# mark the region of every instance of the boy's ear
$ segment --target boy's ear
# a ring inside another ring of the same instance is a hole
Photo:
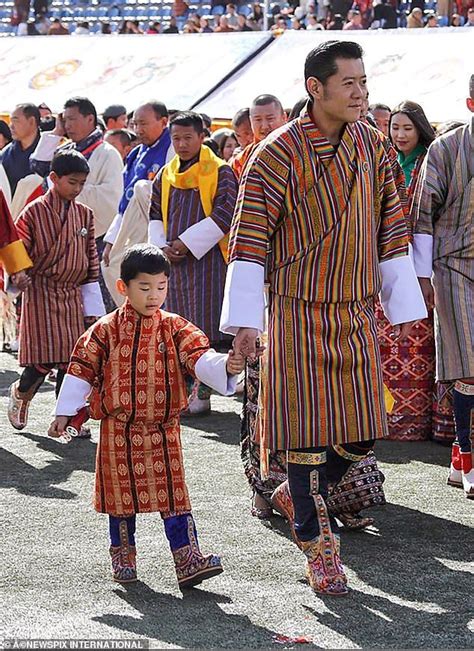
[[[51,171],[49,176],[53,184],[56,184],[59,178],[56,172],[52,171]]]
[[[125,282],[120,278],[116,280],[116,287],[118,291],[121,295],[126,296],[127,294],[127,286]]]

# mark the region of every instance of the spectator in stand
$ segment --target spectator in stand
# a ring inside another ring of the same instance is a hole
[[[235,133],[229,131],[221,138],[219,146],[219,154],[227,163],[231,159],[235,151],[238,147],[238,142]]]
[[[42,14],[41,14],[37,16],[35,24],[36,29],[39,35],[47,35],[49,31],[51,24],[49,20],[46,15]]]
[[[119,29],[119,34],[143,34],[143,32],[140,28],[140,25],[138,20],[134,21],[123,21]]]
[[[391,110],[386,104],[376,103],[369,106],[369,113],[373,118],[378,128],[388,139],[389,135],[389,127],[391,114]]]
[[[171,16],[169,26],[165,29],[163,31],[164,34],[179,34],[179,30],[177,26],[176,18]]]
[[[437,15],[433,13],[432,13],[428,16],[425,28],[439,28]]]
[[[468,10],[467,15],[467,22],[465,26],[468,27],[474,27],[474,8],[472,7]]]
[[[201,28],[197,28],[193,20],[188,20],[183,28],[183,34],[188,34],[199,33]]]
[[[374,20],[372,24],[372,28],[395,29],[398,27],[397,16],[397,12],[391,3],[387,0],[382,0],[378,5],[374,6]]]
[[[90,34],[90,27],[89,22],[85,21],[84,22],[80,22],[73,33],[73,35],[78,36],[89,36]]]
[[[11,193],[11,197],[13,197],[18,183],[21,179],[31,174],[30,157],[35,150],[40,138],[39,128],[40,120],[40,114],[38,108],[33,104],[26,103],[17,105],[11,116],[11,126],[12,142],[3,149],[0,155],[0,162],[5,172],[9,182]]]
[[[315,14],[309,14],[306,19],[307,21],[306,30],[311,30],[309,31],[318,30],[324,30],[324,28],[322,24],[317,21],[317,18]]]
[[[22,23],[26,23],[28,19],[30,8],[30,0],[15,0],[14,3],[13,13],[11,21],[13,25],[18,25]]]
[[[247,25],[247,19],[243,14],[239,14],[237,17],[237,26],[236,31],[239,32],[253,32],[253,29]]]
[[[189,5],[183,0],[174,0],[172,8],[172,16],[177,17],[175,18],[181,17],[186,17],[189,11]]]
[[[344,25],[343,30],[363,30],[362,21],[362,16],[360,12],[356,10],[354,10],[351,17],[348,22]]]
[[[111,35],[112,33],[111,24],[107,21],[101,21],[101,28],[100,33],[103,35]]]
[[[407,22],[407,28],[424,28],[423,19],[423,12],[419,7],[415,7],[411,12],[408,17]]]
[[[121,129],[125,128],[127,125],[127,111],[124,105],[109,105],[105,110],[103,114],[103,119],[105,124],[106,130]]]
[[[304,30],[306,29],[304,25],[298,18],[294,17],[293,17],[291,21],[291,29],[297,31]]]
[[[61,22],[58,18],[52,20],[52,22],[50,27],[48,31],[48,35],[68,35],[69,33],[69,29],[63,24]]]
[[[4,120],[0,120],[0,151],[4,149],[8,144],[12,142],[12,136],[11,131],[8,125]]]
[[[274,23],[271,28],[272,33],[273,32],[281,32],[287,30],[288,27],[286,19],[282,14],[277,14],[274,18]]]
[[[328,25],[327,30],[333,30],[338,31],[343,29],[344,24],[344,20],[341,14],[335,14],[333,18],[333,21]]]
[[[462,26],[461,21],[461,17],[459,14],[455,13],[451,15],[450,26],[453,27],[458,27]]]
[[[124,128],[120,128],[107,131],[104,136],[104,141],[116,148],[124,162],[131,150],[135,146],[137,138],[136,138],[135,134]]]
[[[47,16],[49,12],[48,1],[49,0],[34,0],[33,5],[33,7],[36,20],[37,19],[42,16]]]
[[[210,26],[209,21],[206,17],[201,17],[200,20],[200,30],[198,30],[202,33],[213,33],[213,30]]]
[[[263,29],[264,17],[263,11],[259,3],[254,3],[252,8],[252,12],[249,17],[252,23],[253,24],[257,25],[259,30]]]
[[[234,32],[235,30],[229,25],[228,21],[227,16],[222,15],[219,19],[219,24],[214,31],[216,32],[214,33],[223,33]]]
[[[229,2],[226,6],[226,13],[225,15],[228,21],[229,26],[235,29],[238,27],[238,20],[237,15],[236,8],[235,4]]]

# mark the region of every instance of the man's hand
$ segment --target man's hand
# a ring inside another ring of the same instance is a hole
[[[401,341],[407,338],[410,334],[415,323],[415,321],[411,321],[413,322],[408,322],[401,324],[398,327],[397,325],[398,331],[395,335],[395,340],[397,340]]]
[[[186,256],[187,255],[180,254],[175,252],[175,249],[173,249],[171,245],[174,244],[172,242],[170,246],[166,246],[162,248],[162,250],[168,258],[172,264],[177,264],[181,263],[185,260]]]
[[[245,358],[241,355],[237,355],[233,350],[229,350],[227,363],[226,366],[227,373],[230,375],[237,375],[243,371],[245,367]]]
[[[62,113],[59,113],[56,118],[56,122],[55,127],[51,134],[53,134],[57,136],[63,137],[67,134],[66,133],[64,122],[63,115]]]
[[[57,416],[52,422],[48,430],[48,436],[52,438],[59,439],[59,441],[63,443],[67,443],[71,441],[72,437],[66,432],[66,427],[69,420],[69,416]]]
[[[235,355],[247,358],[249,357],[254,358],[257,353],[257,346],[258,330],[253,328],[240,328],[237,333],[233,343],[233,348]]]
[[[428,278],[423,278],[419,277],[418,280],[422,291],[426,306],[428,310],[432,310],[435,304],[434,289],[430,279]]]
[[[27,273],[23,270],[9,276],[13,285],[17,287],[20,291],[24,291],[28,286],[31,282],[31,280]]]
[[[106,268],[107,267],[108,267],[110,263],[110,253],[113,245],[110,243],[106,242],[102,254],[102,260]]]

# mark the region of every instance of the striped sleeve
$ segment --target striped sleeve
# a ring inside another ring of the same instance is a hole
[[[415,220],[415,234],[433,235],[434,223],[439,209],[444,205],[447,193],[447,181],[451,179],[454,172],[446,162],[447,157],[443,156],[444,140],[438,140],[431,144],[421,168],[413,199],[413,209]]]
[[[380,202],[381,210],[380,212],[381,220],[378,237],[379,260],[382,262],[402,256],[408,256],[408,237],[407,224],[403,208],[398,194],[389,160],[382,146],[379,144],[380,152],[380,164],[378,167],[378,183],[380,195]]]

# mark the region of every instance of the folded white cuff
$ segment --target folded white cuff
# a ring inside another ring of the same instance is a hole
[[[426,318],[427,314],[425,303],[412,261],[408,255],[381,262],[379,266],[382,278],[382,288],[380,297],[385,314],[392,325],[404,323]]]
[[[223,232],[211,218],[206,218],[186,229],[178,238],[184,243],[195,258],[199,260],[207,254],[224,236]]]
[[[55,416],[75,416],[87,403],[87,398],[91,392],[92,386],[84,380],[66,373],[63,381],[56,404],[55,411]]]
[[[90,316],[99,317],[106,314],[105,307],[99,283],[97,282],[91,282],[93,283],[88,283],[81,286],[81,290],[84,316],[88,317]]]
[[[148,242],[160,248],[164,248],[167,244],[165,235],[164,230],[164,223],[160,220],[150,220],[148,228]]]
[[[418,277],[431,278],[433,267],[433,236],[428,234],[415,234],[413,247],[414,251],[414,262],[416,273]]]
[[[228,375],[226,367],[228,356],[227,354],[219,353],[212,349],[210,349],[200,357],[195,366],[195,373],[198,380],[220,393],[221,395],[228,396],[234,394],[238,379],[238,375],[233,376]]]
[[[112,222],[103,239],[105,242],[113,245],[115,242],[121,227],[123,218],[122,214],[117,213],[114,218]]]
[[[240,328],[255,328],[261,333],[264,329],[264,313],[265,309],[264,288],[264,267],[256,263],[244,261],[235,261],[228,265],[220,325],[221,332],[235,335]]]
[[[49,132],[46,132],[41,134],[38,144],[36,148],[31,157],[33,159],[39,161],[48,162],[52,160],[53,156],[61,141],[61,137],[56,135]]]

